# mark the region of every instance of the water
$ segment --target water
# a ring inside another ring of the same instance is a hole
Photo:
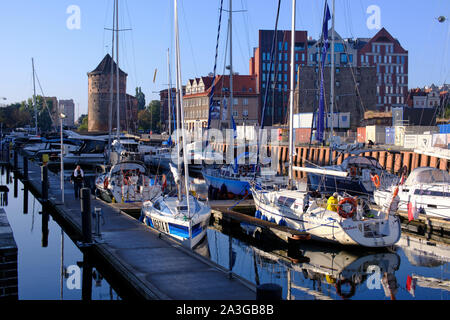
[[[404,233],[399,241],[393,248],[372,250],[330,244],[317,241],[303,241],[296,249],[288,249],[285,245],[272,243],[271,248],[244,235],[255,228],[241,223],[241,229],[244,233],[232,232],[232,246],[231,263],[233,272],[255,284],[276,283],[283,288],[283,299],[300,300],[322,299],[386,300],[392,299],[407,300],[450,300],[450,245],[426,240],[422,237]],[[199,253],[228,269],[230,264],[230,256],[229,245],[230,237],[211,225],[207,234],[207,251],[203,247]],[[201,194],[207,189],[197,179],[194,189]]]
[[[322,299],[387,300],[391,299],[408,300],[420,299],[441,300],[449,300],[450,282],[450,246],[434,242],[428,243],[417,236],[403,234],[401,241],[392,250],[356,250],[346,247],[310,241],[302,242],[298,248],[290,249],[281,244],[272,243],[270,248],[241,233],[232,232],[232,272],[255,284],[276,283],[282,287],[283,299],[300,300]],[[6,183],[6,172],[0,176],[0,184],[6,184],[10,189],[6,211],[19,249],[18,253],[19,299],[82,299],[82,289],[69,289],[67,285],[68,279],[63,278],[63,289],[61,295],[61,227],[50,217],[48,224],[48,247],[42,247],[42,217],[39,213],[42,209],[40,203],[29,192],[28,213],[24,215],[23,184],[18,181],[18,198],[13,198],[13,182]],[[216,226],[210,226],[205,239],[195,251],[227,269],[230,264],[229,235]],[[95,268],[92,280],[92,300],[120,299],[116,292]],[[64,258],[63,265],[67,268],[83,261],[83,255],[67,235],[64,235]],[[199,179],[191,181],[191,187],[202,195],[206,189]],[[247,225],[244,230],[252,230]]]
[[[421,246],[422,251],[409,248],[405,245],[409,236],[410,243],[417,238],[412,236],[402,235],[401,246],[397,246],[392,250],[378,250],[371,252],[312,241],[303,242],[294,252],[288,252],[287,248],[262,249],[236,238],[232,238],[232,258],[233,272],[255,284],[275,283],[281,286],[283,290],[283,299],[299,300],[324,299],[387,300],[391,299],[408,300],[414,299],[449,300],[450,283],[449,256],[450,250],[447,246],[442,250],[446,256],[433,255],[433,246]],[[212,260],[226,268],[229,266],[229,236],[224,234],[213,228],[209,228],[207,236],[209,255]],[[383,283],[383,276],[390,280],[391,287],[389,290],[389,282]],[[411,286],[407,286],[408,276],[412,278]],[[429,288],[440,284],[442,288]],[[340,289],[341,296],[338,292],[339,287],[339,280],[341,280]]]
[[[82,269],[78,265],[82,266],[83,254],[66,234],[64,234],[60,226],[49,215],[48,228],[45,227],[45,214],[40,214],[42,207],[39,201],[28,190],[28,213],[24,213],[24,185],[18,179],[18,198],[13,197],[14,183],[12,178],[8,181],[5,170],[0,177],[0,185],[7,185],[9,189],[8,205],[4,206],[18,249],[18,295],[21,300],[31,299],[36,300],[80,300],[82,296],[82,281],[76,275],[82,275]],[[114,290],[98,271],[94,267],[92,279],[92,300],[115,300],[120,298]],[[48,230],[48,240],[45,239],[45,229]],[[61,272],[61,264],[66,272]],[[67,277],[60,277],[65,273]]]

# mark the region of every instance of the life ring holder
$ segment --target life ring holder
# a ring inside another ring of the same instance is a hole
[[[107,189],[109,184],[109,182],[108,177],[105,177],[104,181],[103,179],[103,185],[104,189]]]
[[[351,167],[350,168],[350,175],[353,177],[355,177],[357,173],[357,168],[353,166]]]
[[[350,197],[349,197],[342,199],[338,204],[337,211],[339,215],[343,218],[349,218],[353,217],[354,213],[356,212],[357,204],[355,199]],[[351,204],[352,206],[352,208],[350,212],[344,211],[343,206],[345,204]]]

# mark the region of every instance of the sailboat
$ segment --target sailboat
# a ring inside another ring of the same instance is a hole
[[[170,168],[177,186],[177,196],[160,196],[153,200],[144,202],[142,207],[140,220],[149,226],[167,235],[173,239],[178,240],[182,245],[192,249],[200,242],[205,235],[209,222],[211,211],[210,207],[193,196],[189,194],[188,176],[188,166],[184,125],[184,113],[181,80],[180,54],[178,24],[177,0],[174,0],[174,9],[176,52],[176,86],[177,122],[182,124],[177,126],[182,132],[183,138],[181,141],[179,131],[177,129],[177,142],[178,154],[180,154],[180,142],[182,143],[185,174],[184,184],[185,194],[182,193],[181,161],[178,161],[177,168],[170,162]]]
[[[255,217],[274,222],[302,232],[308,232],[313,239],[338,243],[348,245],[358,245],[368,247],[385,247],[393,245],[399,240],[401,232],[400,220],[395,214],[398,207],[399,198],[395,193],[391,195],[386,207],[380,212],[370,209],[365,199],[357,199],[345,194],[336,196],[340,201],[336,204],[327,206],[326,199],[322,199],[322,195],[318,193],[311,193],[293,188],[293,104],[294,82],[294,46],[291,45],[291,79],[289,133],[289,182],[287,188],[278,190],[264,188],[256,182],[252,184],[251,189],[256,208]],[[292,20],[291,43],[295,42],[295,0],[292,0]],[[325,1],[324,39],[327,43],[328,20],[330,16],[328,6]],[[326,54],[327,44],[324,44],[322,62]]]

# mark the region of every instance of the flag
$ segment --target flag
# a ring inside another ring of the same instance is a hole
[[[418,212],[415,201],[413,202],[409,201],[407,206],[408,210],[408,220],[411,221],[418,218]]]
[[[325,66],[325,62],[327,54],[327,50],[329,45],[328,42],[328,22],[331,17],[329,9],[327,3],[325,3],[326,7],[325,14],[322,31],[323,39],[324,44],[322,48],[321,65],[321,77],[320,90],[319,107],[317,121],[317,130],[316,141],[323,141],[324,125],[324,87],[323,89],[324,81],[324,73],[323,71]]]
[[[416,278],[415,280],[412,276],[408,275],[407,278],[406,288],[409,293],[410,293],[414,298],[415,294]]]

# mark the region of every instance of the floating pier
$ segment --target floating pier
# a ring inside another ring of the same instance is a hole
[[[96,199],[90,194],[90,206],[92,211],[102,211],[101,237],[93,235],[91,243],[78,243],[81,250],[88,253],[107,268],[114,276],[116,282],[126,285],[131,297],[140,299],[189,300],[203,299],[212,300],[228,300],[255,299],[257,288],[250,282],[234,274],[230,275],[228,270],[184,247],[175,241],[146,226],[123,212],[118,208]],[[45,183],[41,182],[41,167],[31,161],[28,165],[28,173],[23,174],[23,159],[20,155],[17,163],[20,168],[14,172],[21,177],[28,175],[27,187],[43,202],[43,211],[50,206],[54,218],[64,229],[73,240],[78,241],[85,239],[83,231],[82,216],[80,200],[74,198],[73,186],[65,181],[65,202],[61,204],[61,193],[59,175],[48,171],[48,200],[46,201]],[[96,222],[91,220],[93,227]]]
[[[18,249],[14,239],[13,232],[10,226],[4,209],[0,207],[0,300],[18,300],[18,282],[17,261]]]

